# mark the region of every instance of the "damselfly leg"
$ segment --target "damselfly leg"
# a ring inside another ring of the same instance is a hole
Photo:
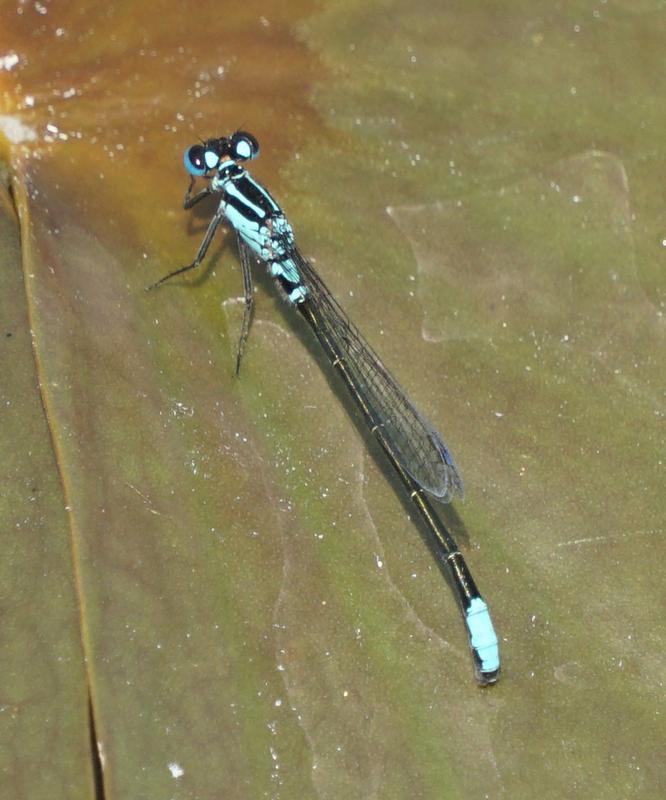
[[[213,239],[218,226],[225,218],[224,212],[222,208],[218,208],[210,223],[193,262],[190,264],[174,270],[146,288],[147,292],[159,286],[169,280],[188,271],[195,269],[200,266]],[[199,195],[209,194],[211,190],[203,190]]]
[[[237,353],[236,370],[236,374],[239,375],[242,358],[246,341],[248,337],[252,314],[254,301],[253,292],[253,282],[251,268],[254,257],[250,249],[245,243],[237,231],[237,239],[241,266],[243,278],[244,298],[244,311],[239,340]]]
[[[209,186],[194,195],[191,194],[196,179],[192,177],[184,198],[183,205],[183,209],[188,210],[191,208],[201,200],[215,192]]]

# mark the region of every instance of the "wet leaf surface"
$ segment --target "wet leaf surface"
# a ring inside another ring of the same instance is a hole
[[[1,4],[7,24],[0,34],[0,131],[20,226],[20,249],[9,197],[2,227],[3,462],[2,669],[5,680],[0,721],[0,763],[8,797],[94,797],[87,703],[90,695],[105,797],[662,798],[664,591],[656,571],[663,555],[664,230],[662,62],[664,35],[660,2],[595,5],[428,3],[289,5],[152,4],[75,7]],[[402,494],[309,333],[259,269],[254,321],[240,378],[234,375],[242,286],[233,235],[219,235],[203,271],[146,294],[146,285],[192,259],[214,205],[183,212],[182,151],[200,137],[227,133],[240,126],[257,134],[263,151],[252,171],[284,206],[300,242],[350,315],[450,444],[466,483],[466,501],[444,511],[492,608],[501,639],[504,676],[491,691],[475,687],[460,614]]]
[[[81,642],[80,586],[75,555],[76,543],[70,532],[68,508],[39,391],[39,380],[31,340],[30,317],[25,300],[18,221],[5,187],[0,192],[0,342],[2,429],[0,440],[3,491],[0,506],[3,534],[3,554],[0,564],[0,592],[2,611],[2,631],[0,654],[2,685],[0,747],[3,778],[8,796],[90,798],[92,782],[89,742],[86,675]],[[49,767],[41,770],[48,752]]]

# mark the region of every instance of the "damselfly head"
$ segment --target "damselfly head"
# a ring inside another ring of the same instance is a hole
[[[184,154],[184,165],[189,174],[197,177],[206,175],[217,168],[224,157],[228,157],[236,161],[245,161],[254,159],[259,154],[259,145],[257,139],[250,133],[243,131],[236,131],[232,136],[206,140],[188,148]]]

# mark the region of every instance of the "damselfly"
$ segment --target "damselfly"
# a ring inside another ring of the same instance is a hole
[[[241,164],[258,156],[259,146],[255,136],[239,130],[229,137],[210,139],[186,149],[183,162],[191,177],[183,208],[188,209],[210,194],[220,195],[220,201],[193,262],[166,275],[149,288],[153,288],[178,275],[199,267],[221,222],[228,222],[236,232],[244,285],[245,305],[235,367],[238,374],[249,329],[253,305],[252,262],[257,258],[265,264],[290,303],[296,308],[311,327],[333,366],[337,369],[366,421],[401,480],[429,530],[442,561],[448,566],[467,629],[477,679],[482,686],[496,682],[500,671],[498,642],[488,609],[454,540],[432,506],[428,494],[441,502],[450,502],[456,493],[462,493],[462,482],[452,457],[441,436],[416,408],[341,308],[311,264],[297,249],[292,229],[282,210],[266,189],[255,180]],[[197,178],[207,179],[208,185],[194,195],[193,190]]]

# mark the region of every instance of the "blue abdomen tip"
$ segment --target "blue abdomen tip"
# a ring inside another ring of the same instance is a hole
[[[466,612],[466,623],[469,631],[471,646],[480,660],[480,668],[482,673],[498,673],[500,666],[498,640],[492,622],[487,605],[481,598],[477,597],[472,600]]]

